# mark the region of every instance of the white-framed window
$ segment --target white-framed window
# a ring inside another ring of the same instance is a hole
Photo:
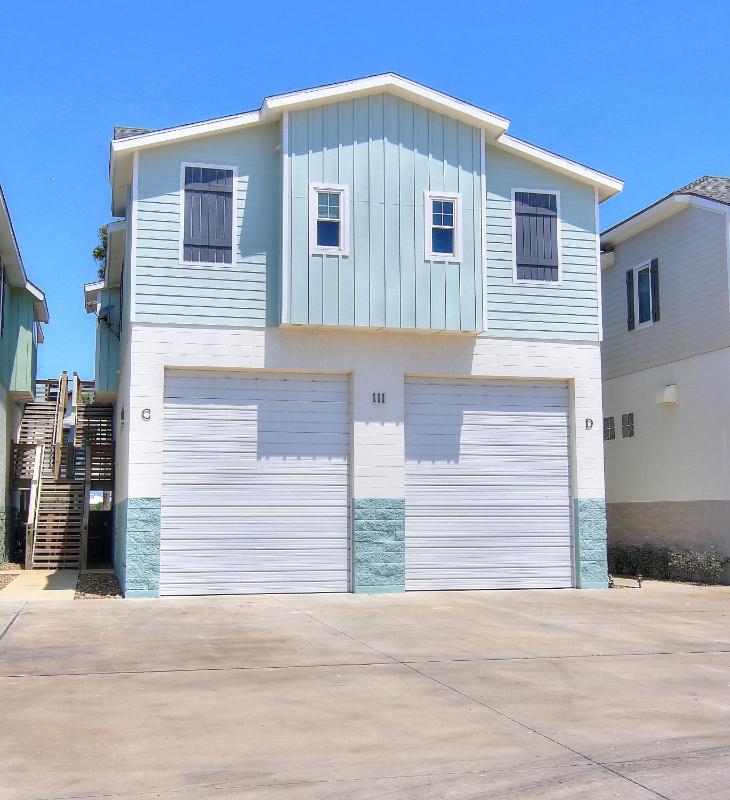
[[[312,253],[325,253],[337,255],[349,255],[349,192],[347,186],[336,184],[312,183],[310,187],[310,206],[309,210],[310,224],[310,248]]]
[[[543,190],[512,188],[513,267],[513,279],[515,283],[536,284],[560,284],[562,279],[561,244],[560,193],[556,190]]]
[[[651,262],[647,262],[634,268],[634,279],[633,283],[634,293],[634,306],[636,318],[636,328],[640,329],[653,325],[653,294],[652,285]]]
[[[424,250],[426,260],[441,261],[460,261],[462,248],[462,228],[461,195],[457,193],[439,192],[431,192],[427,191],[424,198],[425,220],[425,235]]]
[[[181,168],[180,211],[180,262],[187,264],[226,265],[232,263],[235,243],[236,191],[237,170],[234,166],[182,162]]]

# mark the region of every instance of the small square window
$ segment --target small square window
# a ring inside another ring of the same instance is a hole
[[[604,441],[615,440],[616,436],[615,423],[614,416],[604,418],[603,423],[603,437]]]
[[[426,258],[436,260],[459,260],[460,240],[458,205],[459,201],[458,195],[440,196],[426,192]]]
[[[339,255],[347,255],[347,187],[343,186],[310,184],[310,244],[313,252],[329,253]]]
[[[633,413],[622,414],[622,438],[629,438],[634,437],[634,417]]]

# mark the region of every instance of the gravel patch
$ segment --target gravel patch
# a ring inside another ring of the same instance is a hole
[[[122,597],[117,577],[114,572],[82,572],[79,576],[76,588],[75,599],[120,599]]]
[[[13,562],[7,562],[0,565],[0,573],[7,572],[14,572],[22,570],[23,566],[19,563]]]
[[[0,573],[0,590],[1,590],[10,584],[17,576],[16,574]]]

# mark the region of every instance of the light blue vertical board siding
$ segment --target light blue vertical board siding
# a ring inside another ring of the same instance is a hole
[[[323,140],[323,180],[329,183],[339,184],[339,130],[338,109],[337,105],[328,105],[323,108],[324,125]],[[322,257],[322,322],[326,325],[338,325],[340,257],[332,255]]]
[[[354,175],[354,109],[351,103],[337,104],[338,118],[339,184],[349,186],[352,193]],[[352,327],[355,323],[355,293],[354,258],[339,258],[337,324]],[[354,229],[354,216],[353,203],[350,202],[348,222],[350,231]],[[332,316],[328,309],[328,317]]]
[[[381,94],[294,112],[290,116],[290,184],[292,188],[290,305],[292,323],[478,331],[481,325],[482,211],[479,141],[479,130],[389,94]],[[307,236],[309,207],[297,200],[305,174],[308,182],[318,180],[347,185],[350,191],[350,254],[340,257],[322,257],[312,253]],[[424,195],[425,191],[460,191],[463,196],[463,263],[426,262],[424,258],[425,223]]]
[[[137,320],[209,325],[264,326],[267,318],[267,303],[278,303],[278,298],[267,298],[267,276],[279,272],[281,191],[280,154],[274,150],[280,139],[280,125],[275,123],[215,134],[142,151],[139,155],[137,212],[136,222],[137,236],[135,301]],[[199,163],[229,165],[237,168],[233,263],[201,266],[181,263],[179,249],[181,206],[180,174],[182,161]],[[163,287],[176,287],[175,294],[165,293]]]
[[[352,196],[354,207],[354,223],[351,235],[351,257],[354,261],[355,279],[355,325],[367,327],[370,323],[370,248],[369,223],[369,98],[359,98],[354,101],[354,179]]]
[[[309,194],[310,172],[308,119],[300,114],[291,114],[289,126],[290,148],[290,187],[291,199],[290,218],[291,232],[289,253],[289,292],[290,322],[295,323],[307,323],[309,319],[309,221]]]
[[[319,182],[324,180],[324,111],[323,107],[314,107],[309,114],[309,167],[310,181]],[[318,254],[313,254],[309,259],[308,304],[308,321],[313,324],[323,324],[323,264],[325,256]]]
[[[385,326],[391,328],[401,327],[400,310],[400,207],[399,203],[400,179],[399,154],[399,120],[398,99],[391,95],[384,95],[384,209],[385,225],[384,258],[385,288]]]
[[[488,329],[492,336],[597,340],[598,336],[598,302],[596,241],[594,192],[591,186],[489,146],[486,161],[487,202],[486,263],[488,294]],[[562,282],[556,285],[528,286],[515,284],[513,280],[512,217],[511,193],[513,188],[560,191]]]
[[[107,314],[111,327],[100,320],[97,325],[95,380],[97,390],[101,392],[116,392],[118,387],[119,356],[120,342],[118,335],[120,328],[120,311],[119,304],[120,292],[119,288],[110,288],[102,290],[100,297],[102,308],[108,308]]]
[[[416,328],[415,299],[416,290],[415,273],[415,173],[414,130],[414,105],[407,103],[399,103],[399,222],[400,228],[399,235],[401,322],[403,328]]]
[[[425,221],[424,190],[430,185],[429,170],[429,113],[426,109],[416,106],[414,112],[415,204],[415,225],[414,236],[415,258],[415,278],[416,328],[427,329],[431,327],[431,264],[425,260],[424,243],[425,239],[424,230]]]
[[[384,95],[374,95],[369,97],[369,214],[370,290],[370,314],[369,325],[382,328],[385,324],[385,255],[384,251],[385,231],[385,213],[384,206],[385,184],[384,155]]]

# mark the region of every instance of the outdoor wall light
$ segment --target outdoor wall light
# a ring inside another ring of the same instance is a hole
[[[146,421],[150,420],[151,416],[151,412],[149,408],[146,408],[142,410],[142,419]]]

